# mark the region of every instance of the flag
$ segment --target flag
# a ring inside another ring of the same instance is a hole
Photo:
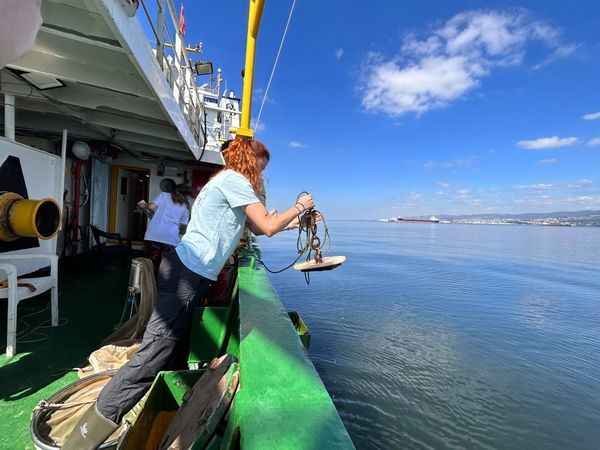
[[[184,8],[183,3],[180,8],[180,10],[178,22],[178,30],[181,35],[185,35],[186,27],[184,13]]]

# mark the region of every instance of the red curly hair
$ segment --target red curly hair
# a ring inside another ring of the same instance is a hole
[[[270,159],[270,153],[262,142],[255,140],[249,140],[238,137],[230,143],[222,152],[225,162],[225,169],[230,169],[235,171],[246,177],[252,186],[255,192],[259,195],[264,191],[263,181],[261,171],[258,165],[257,160],[264,157],[268,162]]]

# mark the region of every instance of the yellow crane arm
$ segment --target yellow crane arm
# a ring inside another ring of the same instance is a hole
[[[251,119],[252,96],[254,76],[254,66],[255,60],[257,39],[265,1],[263,0],[250,0],[248,22],[245,62],[242,99],[242,110],[240,127],[236,132],[236,136],[243,136],[251,139],[254,135],[254,130],[250,127]]]

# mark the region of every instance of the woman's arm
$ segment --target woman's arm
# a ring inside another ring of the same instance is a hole
[[[304,195],[298,199],[295,205],[282,213],[274,214],[269,214],[262,203],[254,203],[246,206],[245,210],[248,220],[248,224],[253,233],[270,237],[281,231],[299,215],[307,209],[312,208],[314,205],[311,195]]]
[[[138,202],[137,205],[140,209],[148,209],[153,212],[157,209],[157,206],[155,202],[146,203],[145,200],[142,200]]]
[[[147,203],[143,200],[141,200],[141,201],[137,203],[137,207],[150,219],[152,219],[155,212],[158,206],[153,202]]]
[[[179,229],[180,235],[181,235],[185,234],[190,217],[190,213],[188,208],[186,207],[185,207],[182,212],[179,223]]]

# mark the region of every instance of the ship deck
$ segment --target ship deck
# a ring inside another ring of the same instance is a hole
[[[254,252],[242,256],[238,273],[238,289],[235,302],[239,309],[239,327],[236,339],[242,385],[230,412],[227,429],[239,437],[239,447],[232,442],[221,442],[223,449],[260,450],[266,448],[286,450],[354,449],[352,442],[325,387],[303,347],[285,308],[271,284],[267,272],[255,263]],[[67,323],[55,328],[43,328],[48,339],[35,343],[17,343],[17,354],[9,360],[3,354],[0,358],[0,449],[34,449],[29,429],[31,414],[36,404],[77,379],[77,374],[71,368],[84,366],[87,357],[111,331],[119,319],[126,292],[129,270],[127,260],[100,261],[92,256],[80,256],[70,263],[63,263],[59,287],[60,317]],[[19,325],[19,333],[49,319],[49,297],[41,295],[20,303],[19,311],[22,318],[29,312],[40,312]],[[0,323],[6,323],[6,301],[0,304]],[[5,342],[4,326],[0,338]]]
[[[42,342],[18,343],[16,356],[7,361],[3,350],[6,340],[6,301],[0,303],[0,339],[2,351],[0,358],[0,449],[34,449],[29,432],[31,413],[36,404],[78,378],[76,373],[68,369],[82,366],[90,352],[97,348],[99,342],[111,332],[114,324],[118,321],[126,292],[128,273],[126,261],[114,260],[98,269],[99,263],[91,257],[85,256],[65,265],[59,281],[60,293],[59,297],[61,322],[67,321],[62,327],[39,329],[47,338]],[[50,311],[46,309],[49,304],[49,295],[43,294],[19,304],[19,334],[50,319]],[[25,314],[42,311],[26,319]],[[31,340],[42,336],[30,335]],[[25,318],[26,325],[20,318]]]

